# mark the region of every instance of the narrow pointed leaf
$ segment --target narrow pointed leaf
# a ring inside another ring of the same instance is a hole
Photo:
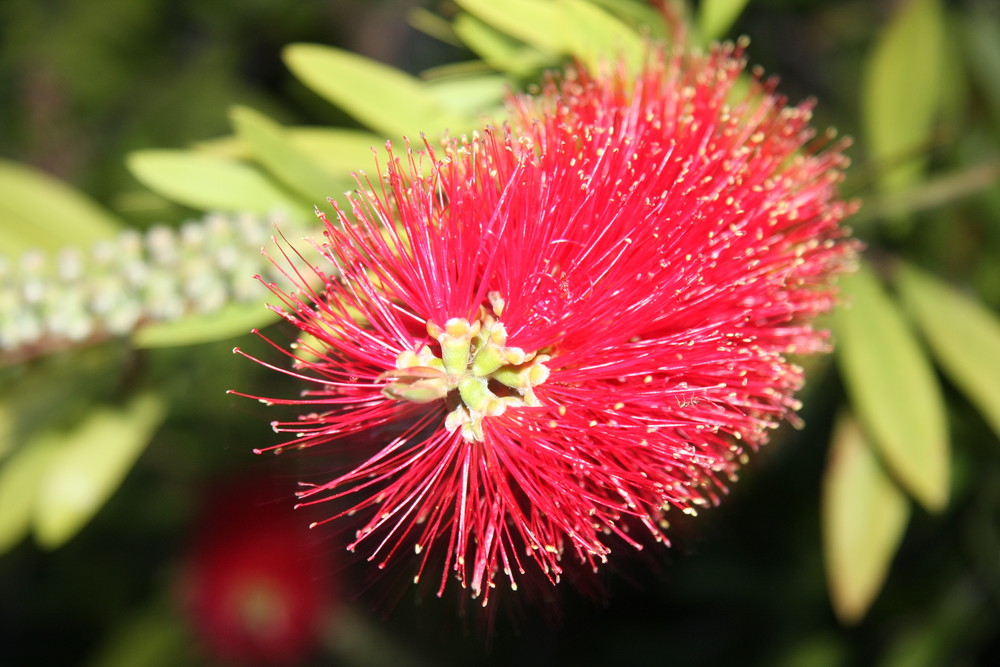
[[[448,130],[453,134],[458,134],[474,125],[476,119],[448,113],[425,88],[421,81],[401,71],[356,54],[326,46],[306,44],[294,44],[285,48],[284,62],[297,77],[321,96],[349,113],[360,122],[386,137],[405,136],[415,140],[423,132],[434,134]]]
[[[941,106],[945,52],[945,20],[939,0],[905,0],[900,3],[867,59],[862,82],[862,119],[872,162],[885,168],[879,184],[890,191],[918,181],[926,161],[925,153],[932,142],[934,118]]]
[[[461,13],[454,21],[454,30],[461,40],[488,65],[501,71],[517,74],[528,72],[553,62],[553,57],[506,34],[469,13]]]
[[[188,316],[176,321],[150,325],[139,329],[132,338],[133,344],[139,348],[149,348],[191,345],[224,340],[243,335],[255,328],[262,328],[277,321],[280,317],[261,303],[232,303],[213,313]]]
[[[336,182],[332,175],[296,146],[284,128],[261,113],[246,107],[234,107],[229,114],[237,133],[251,148],[255,159],[259,162],[285,187],[299,195],[306,201],[322,208],[327,208],[327,198],[336,196],[344,190],[344,185]]]
[[[929,360],[914,338],[897,306],[888,296],[871,270],[863,266],[856,274],[841,277],[842,292],[849,305],[838,310],[834,319],[834,328],[837,338],[838,360],[853,407],[889,469],[908,492],[930,511],[939,511],[947,503],[950,463],[943,398]]]
[[[703,0],[700,4],[700,9],[698,20],[702,40],[706,43],[722,38],[728,33],[748,3],[748,0]]]
[[[823,479],[822,506],[823,550],[829,591],[836,615],[845,623],[855,623],[863,617],[882,586],[905,529],[910,512],[910,505],[902,492],[887,474],[856,420],[846,413],[838,418]]]
[[[351,188],[354,184],[350,173],[368,168],[373,164],[373,149],[380,150],[385,146],[385,140],[372,133],[349,129],[318,127],[314,128],[296,127],[288,129],[288,133],[293,144],[332,174],[338,177]]]
[[[140,394],[120,408],[98,407],[92,409],[75,428],[68,432],[49,431],[44,437],[54,442],[55,451],[39,485],[34,525],[37,539],[44,548],[56,548],[74,536],[105,503],[118,487],[166,415],[166,407],[160,398],[151,394]]]
[[[610,14],[590,3],[583,0],[558,0],[558,5],[561,9],[567,37],[567,43],[570,54],[578,58],[592,70],[597,71],[622,57],[634,72],[644,60],[645,45],[641,37],[632,29]]]
[[[303,213],[304,205],[279,189],[267,178],[251,166],[234,159],[194,151],[157,149],[134,152],[128,156],[127,165],[138,180],[158,194],[177,202],[197,209],[239,212],[269,213],[279,209]]]
[[[385,139],[366,131],[345,128],[302,126],[284,127],[285,136],[298,150],[336,178],[348,181],[352,172],[372,165],[373,149],[381,149],[385,144]],[[253,158],[253,151],[246,141],[235,135],[199,142],[196,147],[199,153],[240,160],[249,160]]]
[[[472,75],[450,77],[433,81],[427,84],[427,89],[442,106],[453,112],[472,117],[481,117],[491,111],[498,109],[509,88],[507,80],[502,76],[494,74],[476,74]]]
[[[962,294],[933,276],[910,265],[903,265],[899,275],[898,284],[905,303],[914,316],[943,370],[977,408],[996,433],[1000,436],[1000,319],[981,304]]]
[[[125,224],[120,219],[71,186],[36,169],[6,160],[0,160],[0,253],[16,255],[30,248],[53,250],[70,245],[86,245],[115,236]]]
[[[653,4],[642,0],[589,0],[594,4],[610,12],[623,21],[643,34],[648,34],[656,39],[669,38],[669,28],[660,9]]]
[[[556,3],[549,0],[509,0],[499,3],[494,0],[457,0],[458,5],[487,24],[520,40],[540,50],[553,54],[565,54],[567,44],[562,23],[563,15]]]

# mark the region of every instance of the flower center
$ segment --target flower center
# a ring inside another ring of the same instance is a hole
[[[460,428],[465,441],[483,441],[483,418],[502,415],[508,408],[541,405],[533,389],[547,380],[550,370],[544,365],[550,355],[524,352],[522,348],[507,346],[507,331],[498,319],[504,304],[498,295],[490,293],[493,315],[481,308],[478,318],[472,322],[463,318],[450,318],[442,327],[431,321],[427,322],[427,332],[440,344],[440,356],[427,344],[415,351],[407,350],[397,356],[395,370],[383,374],[380,379],[388,381],[382,391],[385,396],[396,400],[424,403],[444,399],[451,408],[444,424],[450,433]]]

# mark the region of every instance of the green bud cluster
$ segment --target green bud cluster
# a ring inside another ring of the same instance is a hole
[[[143,233],[130,229],[113,238],[95,243],[89,248],[69,247],[54,253],[31,249],[14,260],[0,256],[0,358],[17,359],[91,341],[127,335],[144,324],[173,321],[188,315],[211,313],[231,303],[261,298],[261,288],[253,276],[277,277],[277,270],[260,252],[278,223],[288,232],[291,222],[276,216],[226,215],[215,213],[177,228],[155,226]]]
[[[550,370],[544,365],[550,355],[525,352],[520,348],[507,345],[507,331],[497,318],[502,310],[502,300],[491,294],[495,316],[481,309],[478,319],[471,322],[463,318],[450,318],[442,327],[433,322],[427,322],[427,332],[440,346],[439,354],[426,344],[415,351],[407,350],[396,356],[396,370],[385,373],[381,378],[387,381],[382,393],[391,399],[421,403],[443,400],[451,407],[444,424],[449,432],[460,430],[466,441],[483,441],[483,418],[500,416],[510,408],[541,405],[533,389],[548,379]]]

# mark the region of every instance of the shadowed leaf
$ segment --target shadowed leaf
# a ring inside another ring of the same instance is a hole
[[[700,9],[698,21],[700,31],[703,42],[707,43],[724,37],[732,27],[747,4],[749,0],[703,0],[700,4]]]
[[[943,398],[929,361],[919,346],[894,302],[889,298],[872,272],[863,266],[857,273],[841,278],[842,291],[849,305],[836,313],[834,320],[838,349],[837,357],[853,407],[891,472],[910,493],[929,511],[941,510],[947,502],[950,464]]]
[[[898,282],[903,299],[918,323],[943,370],[979,410],[996,433],[1000,436],[1000,319],[982,305],[928,274],[910,265],[903,265]]]
[[[13,162],[0,159],[0,252],[15,255],[31,248],[53,250],[70,245],[87,245],[100,240],[114,237],[124,225],[122,221],[74,188],[38,170]]]
[[[151,394],[139,394],[122,407],[98,407],[91,409],[83,420],[68,432],[52,431],[40,435],[35,447],[55,447],[38,486],[34,517],[34,527],[39,543],[46,548],[56,548],[72,538],[105,503],[118,487],[166,415],[166,407],[160,398]]]
[[[822,516],[824,557],[829,591],[836,615],[845,623],[855,623],[862,618],[881,588],[904,531],[911,508],[904,495],[886,473],[857,422],[852,416],[845,414],[837,420],[823,481]]]

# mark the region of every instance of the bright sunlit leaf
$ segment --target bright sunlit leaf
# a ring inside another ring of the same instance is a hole
[[[459,38],[488,65],[498,70],[516,74],[527,72],[552,62],[552,57],[502,32],[471,14],[462,12],[453,22],[454,29]]]
[[[663,20],[662,10],[653,3],[642,0],[589,0],[592,4],[602,7],[630,25],[636,27],[641,34],[648,34],[652,37],[661,39],[669,37],[670,29],[667,22]]]
[[[373,149],[381,150],[385,145],[385,139],[367,131],[337,127],[292,126],[283,128],[286,137],[296,148],[335,177],[342,177],[347,183],[352,172],[372,165]],[[238,136],[231,135],[197,143],[198,152],[234,159],[249,160],[253,158],[253,152],[250,146]]]
[[[278,316],[262,303],[232,303],[213,313],[191,315],[175,321],[155,324],[140,328],[132,338],[133,345],[140,348],[168,347],[198,344],[228,339],[248,333],[252,328],[262,328],[278,320]]]
[[[128,156],[127,165],[138,180],[158,194],[185,205],[206,210],[261,213],[266,214],[282,209],[302,213],[304,205],[280,189],[253,167],[234,159],[202,152],[186,150],[152,149],[135,152]]]
[[[36,169],[10,161],[0,159],[0,253],[16,255],[30,248],[54,250],[70,245],[89,245],[97,241],[114,237],[124,225],[122,221],[78,190]]]
[[[397,69],[350,52],[326,46],[307,44],[293,44],[284,49],[285,64],[304,83],[325,99],[348,112],[361,123],[387,137],[406,136],[415,141],[423,131],[447,130],[456,135],[475,125],[475,119],[448,112],[425,87],[421,81]]]
[[[481,116],[485,113],[499,108],[509,88],[509,84],[503,76],[492,74],[476,74],[448,77],[432,81],[427,84],[427,89],[441,105],[456,113],[469,116]]]
[[[557,0],[562,12],[569,52],[595,71],[622,56],[632,69],[636,70],[642,64],[645,51],[645,45],[641,37],[632,29],[607,12],[584,0]]]
[[[939,511],[945,506],[949,493],[950,458],[943,397],[929,360],[921,348],[896,305],[885,292],[876,276],[869,268],[863,266],[858,272],[841,278],[842,293],[848,305],[838,310],[834,320],[839,365],[854,409],[888,467],[908,492],[930,511]]]
[[[34,517],[35,535],[44,548],[57,548],[75,535],[105,503],[121,483],[166,415],[166,406],[158,396],[149,393],[136,396],[122,407],[93,407],[75,427],[67,431],[49,430],[39,437],[41,441],[33,446],[54,448],[38,486]]]
[[[833,435],[823,481],[822,506],[823,550],[828,587],[835,612],[844,623],[855,623],[862,618],[881,589],[909,518],[910,506],[905,496],[886,472],[857,422],[852,416],[845,414],[839,417]]]
[[[566,45],[562,11],[553,0],[506,0],[501,3],[490,0],[457,0],[458,5],[487,24],[540,50],[552,54],[565,53]]]
[[[983,305],[963,294],[929,274],[905,263],[899,274],[898,284],[904,301],[920,326],[936,358],[947,375],[978,409],[996,433],[1000,436],[1000,319]]]
[[[238,106],[231,109],[230,116],[238,135],[251,147],[254,157],[287,188],[303,197],[308,202],[325,209],[327,198],[340,194],[344,189],[343,183],[339,183],[320,165],[296,146],[287,131],[278,124],[255,110]]]
[[[369,169],[374,162],[373,148],[381,152],[385,145],[385,140],[372,133],[352,129],[321,127],[293,127],[287,129],[287,135],[297,148],[331,173],[338,177],[349,187],[355,187],[350,173],[363,169]]]

